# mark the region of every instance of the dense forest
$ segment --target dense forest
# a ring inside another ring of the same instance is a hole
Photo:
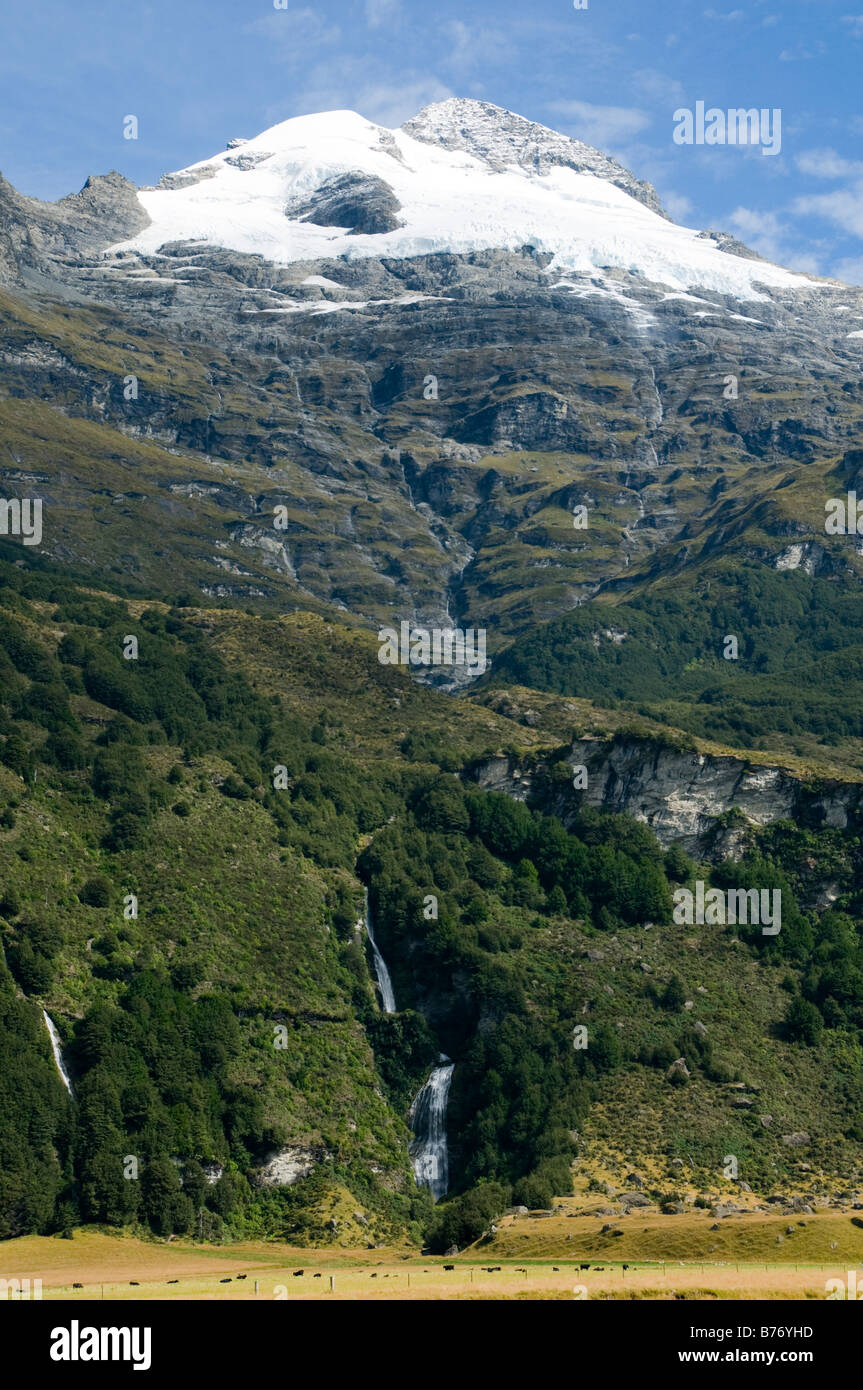
[[[637,1069],[660,1076],[683,1054],[698,1084],[719,1087],[733,1076],[710,1038],[693,1028],[678,975],[647,979],[591,1013],[588,1047],[572,1044],[583,1010],[582,946],[671,923],[673,890],[709,873],[630,818],[583,811],[572,824],[474,785],[455,741],[415,728],[392,757],[370,757],[332,695],[300,703],[258,689],[254,663],[228,662],[198,611],[86,591],[69,579],[4,563],[0,640],[0,929],[0,1236],[67,1231],[85,1222],[218,1239],[251,1234],[313,1241],[333,1238],[323,1214],[329,1192],[363,1208],[372,1235],[402,1233],[442,1250],[472,1240],[511,1202],[543,1207],[570,1188],[570,1167],[598,1088]],[[783,930],[777,938],[739,929],[750,958],[782,984],[784,1004],[765,1026],[782,1047],[863,1052],[863,956],[853,918],[863,885],[858,837],[780,825],[765,831],[747,859],[713,868],[715,885],[782,888]],[[407,1154],[409,1104],[440,1050],[457,1060],[450,1106],[451,1194],[438,1208],[413,1184]],[[366,884],[400,1012],[384,1015],[375,996],[365,940],[356,928]],[[313,1172],[291,1186],[262,1185],[257,1177],[269,1154],[299,1140],[319,1156]],[[806,856],[822,856],[842,880],[842,902],[823,912],[808,904],[799,865]],[[658,616],[642,606],[625,617],[642,643],[615,647],[623,690],[644,651],[661,649]],[[838,1083],[847,1136],[863,1141],[860,1083],[851,1069]],[[75,1093],[71,1100],[54,1068],[41,1008],[56,1013]],[[536,644],[518,674],[565,684]],[[639,1018],[637,1046],[620,1032],[622,1018]],[[567,618],[567,632],[589,632],[589,617]],[[369,679],[388,680],[369,654]],[[782,632],[781,608],[763,630]],[[735,614],[720,613],[718,625],[731,631]]]
[[[854,585],[839,578],[815,578],[803,572],[777,572],[753,561],[720,561],[680,580],[619,603],[596,602],[542,625],[503,652],[485,682],[516,682],[536,689],[586,697],[604,706],[623,701],[642,714],[671,722],[678,728],[740,747],[774,747],[783,740],[810,734],[826,745],[859,735],[863,721],[863,648],[857,628],[860,598]]]

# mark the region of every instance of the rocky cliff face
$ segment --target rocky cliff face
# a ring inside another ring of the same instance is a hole
[[[90,253],[99,252],[114,240],[134,235],[148,225],[150,219],[138,200],[135,186],[115,171],[107,175],[90,177],[80,192],[50,204],[20,194],[0,175],[0,283],[34,282],[45,276],[62,277],[64,267],[70,268]],[[55,288],[63,293],[59,282]]]
[[[814,827],[845,829],[859,823],[863,807],[863,783],[833,781],[807,784],[781,767],[755,764],[732,756],[717,756],[674,748],[645,739],[575,739],[565,761],[571,769],[586,768],[587,787],[575,791],[572,778],[551,777],[549,764],[540,760],[524,763],[510,756],[493,759],[481,766],[475,774],[480,786],[524,801],[537,799],[569,824],[582,804],[610,812],[624,812],[649,825],[665,849],[676,843],[693,856],[714,859],[740,857],[757,829],[787,818]]]

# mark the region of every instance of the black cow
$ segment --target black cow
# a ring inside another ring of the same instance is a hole
[[[130,1286],[135,1286],[135,1287],[139,1286],[138,1282],[136,1281],[130,1281]]]
[[[579,1267],[581,1271],[582,1270],[590,1270],[591,1267],[589,1263],[581,1263]]]
[[[248,1277],[246,1274],[242,1274],[235,1277],[239,1280],[244,1280]]]
[[[312,1276],[315,1278],[319,1278],[323,1276],[319,1273],[316,1273]],[[242,1276],[240,1277],[244,1277],[246,1276]]]
[[[177,1279],[173,1279],[166,1282],[170,1285],[173,1285],[178,1284],[179,1281]]]
[[[220,1282],[224,1284],[225,1283],[232,1282],[232,1281],[231,1277],[221,1278]]]
[[[82,1283],[73,1283],[73,1288],[76,1289],[81,1289],[84,1287]]]
[[[304,1274],[304,1270],[293,1271],[293,1277],[302,1277]]]
[[[454,1270],[455,1266],[453,1265],[446,1265],[442,1267],[446,1271],[450,1271]]]

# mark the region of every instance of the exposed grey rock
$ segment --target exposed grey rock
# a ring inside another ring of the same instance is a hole
[[[89,177],[80,192],[50,204],[19,194],[0,174],[0,281],[20,281],[30,270],[47,271],[56,259],[86,255],[137,233],[149,224],[150,218],[138,200],[135,186],[115,171],[106,175]]]
[[[571,766],[587,765],[589,772],[588,789],[576,792],[568,782],[554,788],[547,806],[569,824],[582,803],[607,811],[626,812],[647,823],[664,847],[679,843],[687,852],[706,858],[739,857],[748,843],[745,826],[756,829],[786,818],[829,825],[843,825],[863,810],[863,787],[857,782],[810,785],[778,766],[748,764],[744,759],[679,750],[644,740],[622,738],[605,740],[592,737],[574,740],[570,755]],[[480,786],[514,795],[517,781],[520,800],[536,794],[541,782],[535,768],[523,770],[516,760],[499,758],[482,765],[475,774]],[[740,812],[743,829],[734,843],[715,835],[716,821],[730,811]]]
[[[291,218],[312,222],[320,226],[347,228],[351,234],[381,234],[395,230],[400,224],[396,214],[400,209],[400,205],[392,189],[381,179],[370,176],[349,173],[325,182],[305,202],[290,205],[285,211]]]
[[[460,149],[480,157],[501,171],[513,165],[541,173],[560,167],[591,173],[610,181],[662,216],[666,216],[656,192],[650,185],[637,179],[616,161],[592,147],[490,103],[469,99],[454,98],[426,107],[402,126],[403,131],[415,139],[451,150]]]
[[[699,233],[699,238],[711,240],[721,251],[752,260],[760,260],[764,258],[740,241],[729,234],[720,232],[711,229],[707,229]]]
[[[267,1162],[256,1171],[255,1180],[260,1186],[288,1186],[309,1175],[317,1164],[327,1156],[323,1151],[296,1146],[287,1146],[273,1154]]]
[[[161,190],[173,190],[186,188],[215,177],[218,167],[214,165],[207,165],[192,171],[184,171],[165,174],[161,176],[158,187]]]

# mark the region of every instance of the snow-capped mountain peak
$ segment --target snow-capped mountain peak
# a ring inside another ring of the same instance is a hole
[[[262,257],[278,265],[338,259],[401,259],[445,253],[467,255],[494,250],[517,251],[526,246],[550,257],[549,275],[594,276],[620,271],[675,292],[699,287],[744,299],[759,298],[758,284],[788,289],[807,287],[812,282],[785,269],[721,250],[712,239],[668,221],[653,190],[599,151],[489,103],[456,99],[429,106],[398,130],[384,128],[349,110],[293,118],[163,179],[158,188],[138,192],[151,224],[132,239],[110,249],[155,254],[167,243],[196,242]]]
[[[514,165],[541,176],[554,167],[568,168],[607,179],[653,210],[665,215],[655,189],[648,183],[640,181],[614,159],[587,144],[493,104],[472,99],[453,98],[426,106],[400,128],[412,138],[450,150],[463,150],[481,159],[491,167],[500,170]]]

